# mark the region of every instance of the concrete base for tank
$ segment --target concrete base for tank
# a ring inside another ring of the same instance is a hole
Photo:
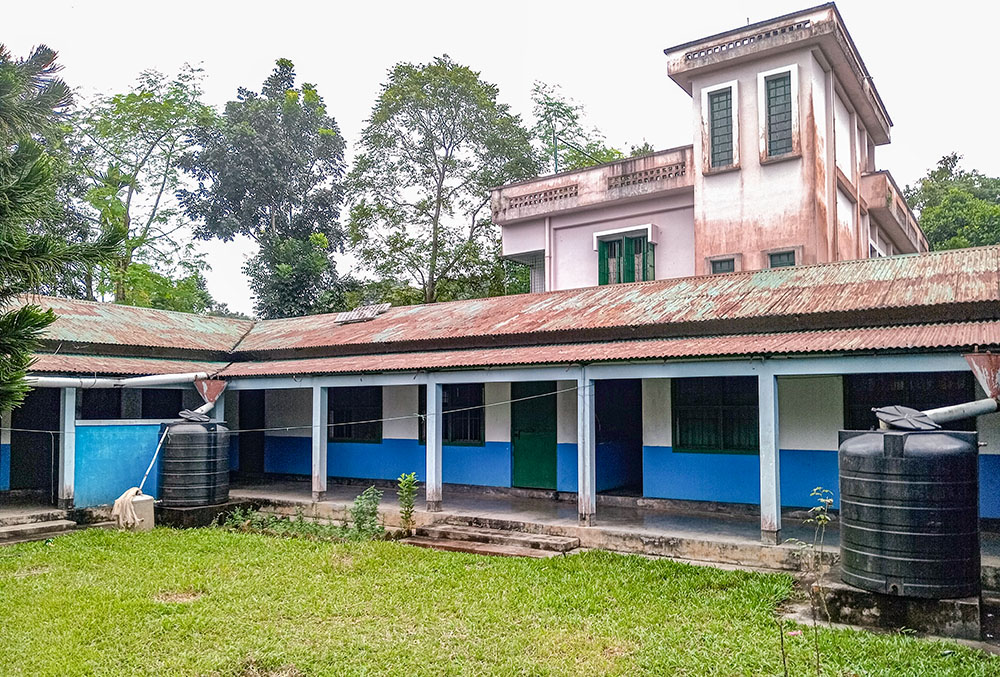
[[[220,515],[227,515],[237,508],[247,508],[252,507],[251,502],[240,500],[231,500],[227,503],[213,506],[191,507],[165,507],[161,505],[156,506],[155,520],[157,525],[178,528],[189,528],[210,526]]]
[[[981,602],[979,597],[936,600],[901,597],[866,591],[849,585],[839,580],[834,574],[811,586],[811,592],[822,619],[828,611],[832,623],[895,630],[905,628],[921,633],[945,637],[973,640],[981,640]]]

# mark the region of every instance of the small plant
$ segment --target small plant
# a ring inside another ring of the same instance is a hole
[[[409,535],[412,531],[414,526],[414,505],[418,481],[417,480],[415,471],[408,474],[402,474],[398,479],[398,497],[400,508],[401,527],[405,535]]]
[[[814,537],[811,543],[791,538],[787,542],[794,543],[800,550],[805,567],[804,577],[807,591],[810,581],[816,585],[816,595],[810,589],[808,594],[812,618],[816,674],[821,675],[821,660],[819,642],[818,618],[819,612],[816,597],[820,599],[827,622],[831,621],[823,585],[823,578],[826,573],[826,567],[823,561],[823,547],[826,529],[831,520],[829,512],[834,502],[833,491],[817,486],[811,491],[810,496],[816,498],[818,504],[808,511],[810,516],[803,523],[814,525]],[[783,660],[784,658],[784,645],[782,644]]]
[[[350,540],[372,540],[383,537],[385,531],[384,526],[379,520],[378,509],[383,493],[374,486],[370,486],[356,498],[350,510],[351,524],[346,530],[345,537]]]

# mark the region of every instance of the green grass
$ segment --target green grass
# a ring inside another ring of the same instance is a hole
[[[0,675],[85,675],[196,674],[230,675],[477,674],[780,675],[781,664],[774,610],[792,591],[788,576],[733,572],[599,552],[541,560],[494,558],[423,550],[391,542],[337,544],[210,529],[184,531],[159,529],[141,534],[91,530],[60,537],[49,545],[38,543],[0,548]],[[1000,675],[1000,660],[951,643],[926,641],[903,635],[824,630],[820,636],[825,675]],[[787,638],[791,675],[810,675],[811,645],[808,632]]]

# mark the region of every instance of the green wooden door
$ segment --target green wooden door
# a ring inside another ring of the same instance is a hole
[[[511,403],[512,460],[513,473],[512,484],[516,487],[548,489],[556,489],[556,395],[552,394],[544,397],[531,397],[556,392],[556,382],[511,383],[511,396],[513,400],[530,397],[532,398]]]

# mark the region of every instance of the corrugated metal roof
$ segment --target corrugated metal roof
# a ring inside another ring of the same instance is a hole
[[[121,345],[229,352],[253,325],[252,321],[121,305],[33,295],[22,300],[56,311],[58,318],[46,331],[45,339],[64,342]]]
[[[911,308],[912,321],[942,319],[933,314],[933,307],[1000,301],[1000,247],[980,248],[709,276],[703,276],[396,308],[366,323],[336,325],[333,314],[258,322],[237,347],[237,352],[261,352],[336,346],[461,339],[480,336],[503,337],[543,332],[650,327],[661,325],[802,316]]]
[[[204,361],[193,361],[173,359],[162,359],[138,357],[126,357],[68,354],[36,354],[34,362],[30,368],[30,372],[109,375],[139,375],[172,374],[202,372],[213,374],[227,366],[228,362]]]
[[[943,349],[986,348],[1000,346],[1000,320],[991,321],[744,335],[717,336],[478,349],[405,352],[373,356],[360,355],[284,360],[235,362],[221,372],[220,377],[356,373],[547,364],[604,362],[609,361],[807,354],[886,350],[890,351]]]

